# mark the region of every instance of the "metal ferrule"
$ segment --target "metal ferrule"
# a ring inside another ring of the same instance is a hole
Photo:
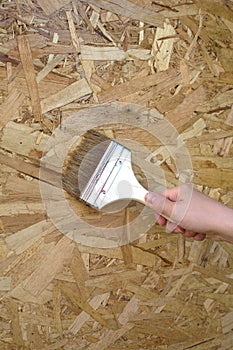
[[[141,186],[137,180],[133,172],[131,162],[131,151],[127,148],[116,142],[112,141],[109,145],[97,167],[84,190],[82,192],[80,198],[94,208],[100,209],[113,202],[122,199],[134,199],[143,203],[145,203],[145,196],[148,191]]]

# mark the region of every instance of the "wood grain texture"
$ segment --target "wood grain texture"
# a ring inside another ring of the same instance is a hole
[[[9,1],[3,0],[1,4],[0,49],[0,317],[0,349],[9,350],[24,349],[47,350],[102,349],[111,350],[128,349],[185,350],[229,350],[233,348],[232,299],[232,284],[233,246],[225,242],[206,240],[199,242],[170,233],[154,222],[154,213],[133,202],[123,209],[112,214],[99,212],[70,197],[63,190],[59,192],[61,167],[68,146],[75,138],[94,125],[106,136],[118,140],[131,149],[137,178],[146,187],[159,191],[192,178],[195,187],[207,195],[233,208],[233,112],[232,108],[233,92],[232,57],[233,34],[231,1],[209,0],[190,1],[104,0]],[[49,155],[48,169],[42,171],[41,156]],[[180,165],[188,156],[192,165],[179,172]],[[67,236],[56,226],[64,220],[68,226]],[[182,144],[188,153],[178,150]],[[67,216],[64,203],[70,209]],[[141,215],[135,226],[130,226]],[[54,145],[48,150],[48,141]],[[52,203],[52,215],[48,208]],[[100,228],[106,228],[105,235]]]
[[[35,121],[40,121],[41,119],[41,114],[40,99],[37,82],[36,81],[36,76],[33,63],[30,45],[28,40],[26,36],[22,35],[21,35],[17,37],[17,39],[18,47],[22,64],[23,66],[25,77],[30,95],[32,108],[35,119]]]

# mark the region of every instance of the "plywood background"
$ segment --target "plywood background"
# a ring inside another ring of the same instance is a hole
[[[229,0],[162,1],[140,0],[99,0],[73,1],[17,0],[10,2],[2,0],[0,6],[0,180],[0,348],[5,350],[28,349],[36,350],[75,349],[101,350],[134,349],[183,350],[188,349],[229,350],[233,348],[233,245],[208,240],[197,242],[164,232],[164,228],[154,225],[143,237],[124,246],[108,249],[79,244],[64,236],[53,224],[47,214],[41,198],[39,173],[40,159],[54,130],[75,113],[80,117],[80,128],[87,123],[81,112],[103,105],[113,106],[117,103],[135,104],[143,109],[157,110],[180,134],[190,155],[193,169],[193,182],[198,189],[233,208],[233,63],[233,2]],[[111,115],[99,115],[98,125],[103,133],[117,139],[132,138],[151,151],[151,160],[158,163],[166,178],[168,187],[176,184],[179,178],[173,159],[157,139],[140,129],[145,119],[134,119],[137,127],[124,125],[124,120],[117,125],[111,125]],[[123,225],[131,220],[140,208],[134,203],[112,217],[96,212],[69,198],[72,208],[94,225]]]

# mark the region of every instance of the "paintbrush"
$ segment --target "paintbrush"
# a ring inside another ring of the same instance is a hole
[[[145,204],[145,197],[148,192],[137,180],[132,168],[131,153],[129,149],[117,142],[94,130],[89,130],[83,135],[78,143],[73,145],[69,152],[63,167],[63,172],[62,177],[63,187],[70,195],[83,201],[87,204],[96,209],[100,210],[107,205],[119,200],[128,199],[132,199]]]

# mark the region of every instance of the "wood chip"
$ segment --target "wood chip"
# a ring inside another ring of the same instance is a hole
[[[0,291],[7,291],[11,290],[11,278],[9,277],[0,277]]]
[[[91,316],[87,313],[84,311],[82,311],[80,315],[76,318],[70,327],[69,330],[72,334],[76,335],[83,326],[90,318]],[[98,295],[94,297],[90,300],[90,306],[95,310],[97,310],[101,304],[101,303],[105,303],[108,301],[110,294],[108,293],[103,293],[105,294]]]
[[[24,284],[23,288],[35,296],[39,296],[41,293],[48,285],[53,279],[57,273],[63,269],[64,265],[70,261],[72,252],[74,248],[74,243],[65,237],[59,241],[55,247],[51,250],[49,255],[45,257],[43,262],[34,272]]]
[[[227,314],[223,317],[222,316],[222,321],[223,333],[225,334],[229,332],[233,329],[233,312],[231,312]]]
[[[80,54],[80,46],[78,37],[76,32],[74,23],[72,15],[72,11],[66,11],[66,14],[68,22],[70,33],[72,41],[72,43],[74,47],[78,54],[79,52]]]
[[[147,76],[146,80],[145,77],[140,78],[136,78],[132,80],[113,87],[107,91],[102,91],[100,95],[99,94],[99,99],[101,103],[119,99],[128,95],[156,85],[158,85],[168,80],[172,77],[174,81],[178,75],[178,74],[175,70],[171,70],[168,74],[167,70],[166,72],[161,72]]]
[[[152,53],[155,57],[154,66],[157,72],[158,71],[166,71],[169,67],[172,52],[173,48],[174,40],[176,33],[172,25],[170,24],[169,20],[166,20],[164,24],[164,28],[163,29],[157,28],[152,48]]]
[[[63,55],[57,55],[54,59],[47,63],[45,67],[38,73],[36,79],[37,83],[39,83],[60,63],[62,62],[62,60],[67,56]]]
[[[47,1],[43,0],[38,0],[38,3],[43,10],[47,15],[49,15],[58,10],[66,4],[69,3],[69,0],[56,0],[52,2],[54,3],[48,3]]]
[[[230,113],[229,112],[228,116],[226,120],[226,123],[232,126],[233,126],[233,105],[232,105]]]
[[[37,82],[36,81],[36,75],[35,73],[29,41],[26,36],[22,35],[17,37],[18,48],[19,50],[21,61],[23,66],[24,72],[28,87],[29,93],[30,95],[32,108],[35,119],[35,121],[40,121],[41,119],[41,112],[40,99]]]
[[[22,347],[24,342],[23,340],[21,327],[19,321],[18,306],[16,302],[12,299],[10,299],[8,304],[10,315],[11,313],[12,326],[13,340],[15,344],[20,347],[21,345]]]
[[[0,123],[0,129],[2,129],[7,123],[9,121],[16,117],[17,117],[17,113],[19,109],[22,105],[24,101],[25,97],[24,93],[23,92],[19,92],[17,89],[13,89],[8,96],[4,102],[0,107],[0,116],[1,114]]]
[[[42,113],[45,113],[53,109],[58,108],[81,98],[87,95],[92,93],[92,91],[89,86],[86,80],[82,79],[78,81],[73,83],[62,90],[61,90],[55,94],[51,95],[48,97],[42,100],[41,103]]]
[[[107,0],[102,0],[98,1],[94,0],[85,0],[88,3],[107,10],[117,14],[135,19],[152,25],[158,27],[156,26],[162,27],[163,25],[163,15],[159,14],[155,12],[152,12],[141,6],[134,4],[127,0],[126,1],[123,8],[120,0],[115,0],[111,1]],[[82,1],[80,2],[84,2],[84,0],[80,0]]]

